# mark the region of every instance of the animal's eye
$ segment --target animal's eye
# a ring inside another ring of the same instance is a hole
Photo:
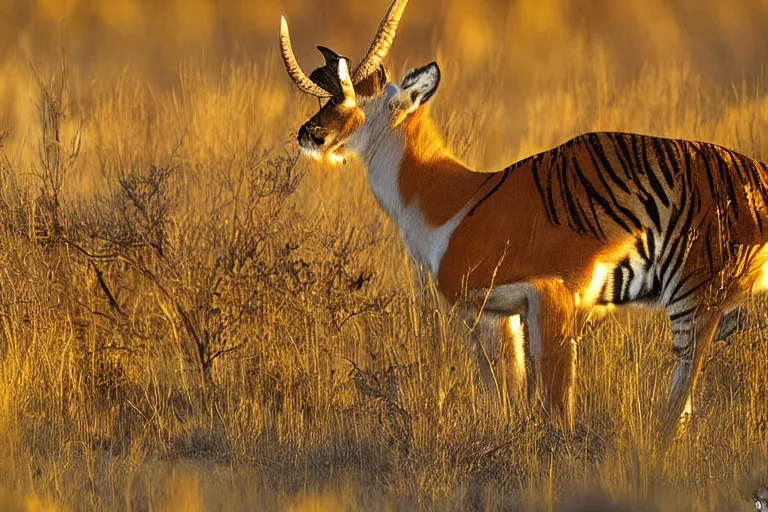
[[[418,97],[418,93],[415,91],[414,90],[411,94],[411,100],[414,104],[415,103]]]

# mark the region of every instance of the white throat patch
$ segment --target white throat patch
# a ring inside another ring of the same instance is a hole
[[[380,205],[399,228],[401,237],[411,257],[417,262],[423,265],[436,277],[444,254],[454,231],[464,218],[469,209],[466,205],[445,223],[436,227],[429,224],[423,215],[417,200],[405,205],[399,189],[400,167],[405,148],[402,132],[391,128],[390,112],[387,103],[386,96],[399,91],[398,87],[388,83],[383,99],[363,107],[366,114],[366,122],[349,142],[349,147],[358,153],[367,168],[369,186]]]

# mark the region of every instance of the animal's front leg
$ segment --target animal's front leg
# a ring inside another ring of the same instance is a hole
[[[529,388],[527,367],[529,364],[523,331],[525,314],[525,302],[507,303],[508,308],[503,312],[482,310],[483,297],[476,301],[470,301],[473,305],[465,311],[464,322],[471,330],[471,348],[477,362],[484,391],[498,400],[499,404],[505,407],[510,406],[510,400],[521,399],[526,402]],[[515,314],[507,314],[514,310]]]
[[[501,285],[489,291],[478,291],[473,298],[485,315],[508,319],[519,314],[521,322],[525,323],[527,337],[522,344],[522,352],[530,363],[515,369],[518,375],[526,375],[529,382],[538,382],[538,387],[555,415],[569,428],[574,425],[574,393],[576,373],[576,354],[574,338],[576,334],[577,319],[573,295],[559,279],[537,279],[529,282]],[[532,390],[532,384],[525,387]]]
[[[576,349],[575,338],[577,334],[576,311],[573,295],[559,279],[538,280],[533,283],[537,291],[536,301],[529,303],[528,318],[533,358],[537,363],[541,386],[555,416],[569,429],[573,428],[575,421]]]

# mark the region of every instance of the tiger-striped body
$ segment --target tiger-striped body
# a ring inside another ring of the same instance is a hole
[[[463,286],[470,290],[489,286],[494,275],[496,284],[521,281],[536,277],[557,276],[584,299],[597,304],[622,304],[635,301],[650,301],[685,312],[685,299],[707,284],[709,279],[730,264],[758,266],[757,248],[766,242],[765,229],[768,225],[768,172],[765,165],[714,144],[657,138],[625,133],[596,133],[579,136],[552,150],[537,154],[489,177],[480,191],[466,190],[478,203],[457,227],[439,266],[438,281],[446,296],[457,297]]]

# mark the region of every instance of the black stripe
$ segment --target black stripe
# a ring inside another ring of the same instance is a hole
[[[635,248],[639,255],[643,260],[646,266],[650,263],[650,259],[647,253],[646,254],[645,246],[641,237],[637,237],[635,243]]]
[[[680,167],[679,154],[684,151],[680,146],[680,144],[676,141],[670,141],[669,146],[675,150],[673,155],[668,146],[669,162],[672,168],[673,177],[672,181],[668,184],[670,189],[674,189],[675,179],[679,176],[681,168]]]
[[[590,145],[585,144],[586,151],[589,156],[593,166],[596,174],[611,200],[617,206],[615,207],[621,208],[621,206],[614,193],[613,194],[613,189],[605,179],[600,171],[600,167],[596,159],[591,150]],[[629,191],[627,188],[627,194]]]
[[[673,208],[666,229],[666,234],[665,239],[674,234],[678,223],[683,213],[683,209],[687,206],[688,196],[688,187],[684,187],[681,189],[680,204],[682,206]]]
[[[659,278],[658,274],[655,274],[653,280],[651,290],[649,291],[649,295],[652,296],[660,296],[661,292],[661,282]]]
[[[711,283],[709,280],[704,279],[694,286],[678,295],[679,290],[681,287],[680,283],[676,288],[676,291],[672,294],[671,299],[671,303],[674,303],[682,301],[686,299],[695,293],[703,287]],[[689,274],[686,278],[684,282],[693,277],[695,274]]]
[[[639,192],[642,192],[642,197],[638,192],[638,197],[643,203],[647,214],[648,214],[658,231],[661,231],[661,221],[657,206],[651,194],[646,190],[637,176],[633,175],[634,180]],[[638,138],[640,137],[632,137],[632,148],[637,166],[633,169],[645,171],[640,163],[641,161],[637,146]]]
[[[542,201],[545,207],[545,212],[547,216],[547,220],[552,224],[559,225],[558,219],[552,203],[551,195],[546,195],[541,183],[539,176],[538,162],[534,162],[532,169],[533,179]]]
[[[657,204],[652,197],[648,197],[642,201],[644,207],[647,214],[652,222],[658,231],[661,231],[661,219]]]
[[[681,312],[673,314],[670,315],[670,319],[673,323],[674,322],[686,316],[690,315],[694,313],[697,307],[698,306],[694,306]]]
[[[552,212],[554,225],[561,225],[554,200],[553,193],[553,182],[554,180],[552,175],[553,173],[552,169],[550,169],[548,174],[547,193],[547,198],[549,206]]]
[[[678,260],[677,255],[681,243],[682,237],[677,236],[671,244],[670,248],[666,255],[662,264],[660,272],[660,276],[662,280],[662,286],[665,287],[668,285],[667,271],[668,271],[673,260]],[[675,264],[676,264],[680,261],[676,261]]]
[[[623,229],[628,232],[632,231],[630,227],[614,212],[607,200],[595,192],[595,191],[591,184],[583,174],[579,167],[574,167],[575,171],[587,194],[594,198],[602,208],[605,214],[609,216],[613,221]],[[632,222],[636,229],[640,229],[641,227],[640,221],[628,209],[619,206],[622,212],[627,216],[629,221]]]
[[[621,210],[623,209],[613,192],[612,187],[607,182],[600,171],[600,168],[595,158],[590,149],[589,145],[585,145],[586,151],[590,158],[596,174],[615,207]],[[579,167],[578,172],[580,177],[582,177],[582,182],[588,181]],[[609,213],[615,221],[618,217],[618,216],[612,208]],[[591,181],[590,184],[590,190],[595,190],[591,186]],[[605,203],[605,199],[601,202]],[[624,228],[628,231],[630,229]],[[596,190],[594,193],[597,194]],[[637,220],[638,224],[639,220]]]
[[[612,181],[622,189],[626,193],[630,193],[630,190],[627,186],[614,171],[606,156],[599,136],[595,136],[592,141],[592,145],[594,150],[604,169],[610,177]]]
[[[618,304],[622,302],[622,294],[621,294],[623,286],[623,274],[621,265],[619,265],[614,268],[613,275],[613,296],[612,301],[614,304]]]
[[[671,269],[668,277],[662,276],[664,286],[668,285],[672,277],[675,275],[687,258],[687,248],[685,245],[681,245],[680,250],[680,255]],[[690,228],[693,221],[693,213],[694,209],[692,204],[688,209],[688,213],[681,227],[680,236],[679,240],[686,240],[690,233]]]
[[[629,300],[633,300],[634,298],[630,296],[630,288],[635,275],[633,268],[632,269],[630,258],[626,257],[619,263],[622,267],[627,269],[627,277],[625,281],[627,286],[626,287],[626,293],[622,297],[622,302]]]
[[[592,231],[596,238],[597,238],[606,242],[607,238],[600,223],[599,215],[595,207],[595,196],[589,192],[581,179],[580,180],[581,184],[584,189],[591,212],[595,223],[595,227],[592,227],[588,220],[586,213],[584,215],[585,221],[589,224]],[[571,158],[573,167],[577,176],[582,177],[583,173],[576,157],[572,156]],[[599,233],[595,232],[599,230]]]
[[[575,202],[572,193],[570,185],[568,182],[568,176],[565,152],[562,150],[562,161],[559,166],[560,174],[560,187],[564,205],[566,209],[568,223],[570,228],[580,234],[586,231],[579,217]]]
[[[484,196],[474,205],[467,215],[468,216],[472,216],[479,206],[499,190],[499,189],[506,180],[507,179],[511,169],[509,167],[503,170],[503,174],[501,178],[497,184]]]
[[[645,197],[648,197],[650,194],[645,188],[638,176],[638,172],[645,172],[640,155],[638,148],[638,137],[634,137],[631,139],[632,145],[632,151],[635,163],[635,166],[633,167],[633,171],[632,177],[639,191],[643,193]]]
[[[590,220],[590,218],[582,206],[582,202],[580,201],[576,203],[577,208],[578,206],[580,216],[582,219],[584,224],[589,230],[594,238],[605,241],[605,237],[600,234]],[[592,212],[595,213],[594,204],[589,196],[587,196],[587,200],[592,208]]]
[[[654,233],[650,230],[646,230],[646,243],[647,241],[649,260],[655,260],[656,255],[655,252],[656,247],[655,246],[655,238]]]
[[[613,150],[616,156],[616,158],[625,176],[631,176],[632,169],[631,168],[632,164],[631,157],[627,151],[626,146],[620,138],[615,138],[617,139],[612,139]]]
[[[736,220],[738,220],[738,216],[737,199],[732,180],[725,163],[719,150],[715,149],[714,154],[716,162],[717,162],[720,179],[725,182],[728,193],[728,197],[723,199],[729,199],[732,201],[724,201],[725,211],[732,212]],[[731,206],[727,208],[729,202]]]
[[[627,165],[623,167],[625,173],[628,178],[633,179],[633,167],[632,157],[629,149],[623,136],[618,136],[616,139],[616,143],[617,143],[626,161]],[[632,180],[636,182],[636,179]]]
[[[594,235],[600,240],[603,241],[607,241],[607,237],[604,232],[601,225],[599,215],[595,207],[595,201],[593,197],[587,194],[587,200],[591,210],[593,218],[595,222],[595,227],[598,232]]]
[[[657,161],[662,172],[668,187],[672,187],[673,180],[672,175],[667,164],[667,158],[665,148],[665,146],[671,142],[665,140],[663,145],[658,138],[653,138],[652,141],[655,151]]]
[[[718,193],[717,195],[714,181],[714,177],[708,156],[702,151],[697,155],[702,159],[704,166],[710,190],[710,194],[714,201],[717,201]]]
[[[645,165],[649,183],[654,191],[657,197],[661,200],[665,207],[669,207],[669,199],[664,189],[648,159],[646,143],[645,139],[641,139],[642,143],[642,153],[644,164]]]

